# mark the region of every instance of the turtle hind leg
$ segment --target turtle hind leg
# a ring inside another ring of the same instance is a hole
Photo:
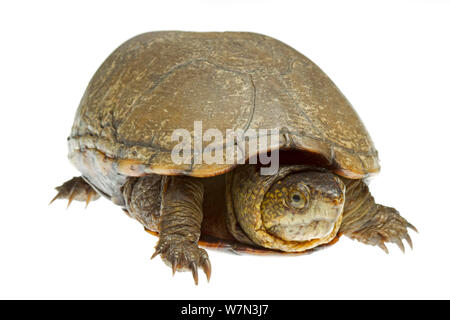
[[[73,200],[82,201],[86,202],[86,208],[90,201],[96,200],[101,196],[81,177],[74,177],[63,184],[55,188],[58,192],[56,196],[51,200],[49,204],[53,203],[56,199],[68,199],[68,204],[67,206],[68,208]]]
[[[404,218],[399,213],[396,209],[378,204],[376,204],[368,189],[367,185],[363,181],[355,182],[348,186],[348,190],[346,194],[346,206],[344,209],[344,217],[340,231],[347,236],[363,243],[379,247],[387,253],[389,253],[385,243],[388,242],[394,243],[404,252],[405,250],[403,240],[407,242],[412,249],[413,245],[407,229],[411,229],[417,232],[417,229]]]

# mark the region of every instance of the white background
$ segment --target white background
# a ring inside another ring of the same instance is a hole
[[[17,1],[0,4],[0,128],[1,150],[0,277],[0,298],[54,298],[221,299],[404,298],[450,298],[449,257],[450,214],[449,209],[449,147],[450,5],[444,1],[226,1]],[[367,127],[380,154],[382,171],[371,183],[371,189],[378,202],[395,207],[421,231],[412,235],[415,250],[403,253],[397,248],[389,244],[390,253],[343,238],[334,246],[311,255],[289,258],[238,256],[209,251],[213,267],[212,279],[208,285],[202,274],[199,286],[195,287],[190,273],[177,274],[173,279],[169,269],[159,259],[149,260],[157,239],[144,232],[142,226],[125,216],[120,209],[104,199],[92,203],[87,210],[79,201],[67,210],[63,201],[47,205],[56,192],[52,189],[78,173],[68,162],[66,142],[77,106],[90,78],[101,63],[118,45],[136,34],[156,30],[228,31],[252,31],[270,35],[292,46],[310,58],[328,74],[352,103]]]

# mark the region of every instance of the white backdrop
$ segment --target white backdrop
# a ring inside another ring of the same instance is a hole
[[[380,298],[450,298],[448,233],[450,229],[448,160],[450,156],[449,147],[450,4],[443,1],[212,1],[24,1],[4,2],[0,5],[0,77],[1,93],[0,122],[2,182],[0,186],[2,205],[0,216],[0,298],[136,298],[140,299],[169,298],[241,299]],[[190,273],[177,274],[172,280],[171,271],[159,259],[149,260],[157,239],[144,232],[141,225],[125,216],[120,209],[104,199],[92,203],[87,210],[79,201],[66,211],[64,202],[47,203],[55,194],[53,188],[78,173],[68,162],[66,141],[76,109],[89,80],[102,61],[122,42],[139,33],[156,30],[223,31],[251,31],[270,35],[292,46],[310,58],[328,74],[352,103],[367,127],[380,154],[382,171],[371,183],[371,191],[379,203],[395,207],[421,231],[412,235],[415,248],[404,253],[389,244],[390,253],[343,238],[336,245],[313,254],[299,257],[270,257],[238,256],[209,251],[214,270],[210,284],[201,276],[199,286],[195,287]]]

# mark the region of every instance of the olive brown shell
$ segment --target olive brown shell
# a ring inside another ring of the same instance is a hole
[[[181,128],[193,133],[194,121],[202,121],[203,130],[214,128],[225,134],[225,130],[278,129],[281,137],[276,145],[270,145],[271,149],[301,150],[322,156],[336,173],[348,178],[360,179],[379,172],[377,152],[367,131],[349,102],[325,73],[310,60],[292,48],[277,40],[260,34],[235,32],[207,33],[169,31],[145,33],[128,40],[113,52],[100,67],[91,80],[80,103],[69,139],[69,157],[81,172],[90,171],[92,175],[101,169],[106,176],[113,171],[125,176],[138,176],[151,173],[175,175],[180,174],[201,177],[215,176],[232,170],[235,164],[219,164],[193,163],[175,164],[171,159],[171,150],[177,142],[170,139],[173,130]],[[246,150],[246,157],[253,156]]]

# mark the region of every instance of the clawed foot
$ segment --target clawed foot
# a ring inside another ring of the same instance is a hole
[[[163,261],[172,268],[173,275],[177,271],[191,271],[196,285],[198,284],[198,267],[202,268],[206,275],[208,283],[211,275],[211,266],[207,252],[203,249],[198,247],[197,243],[184,240],[178,240],[160,239],[156,248],[155,253],[151,256],[152,259],[159,254],[160,254]]]
[[[418,230],[398,213],[398,211],[393,208],[377,205],[378,209],[377,214],[372,219],[368,221],[357,231],[352,233],[352,237],[364,243],[380,247],[384,251],[389,254],[389,252],[385,244],[387,242],[395,243],[404,253],[406,251],[403,242],[405,239],[412,250],[413,246],[412,241],[408,233],[408,227],[418,233]]]
[[[60,186],[55,188],[58,192],[56,196],[51,200],[49,204],[53,203],[57,199],[68,199],[68,204],[67,206],[68,208],[73,200],[81,201],[85,201],[87,206],[90,201],[96,200],[100,197],[98,193],[87,183],[86,183],[84,179],[80,177],[75,177]]]

